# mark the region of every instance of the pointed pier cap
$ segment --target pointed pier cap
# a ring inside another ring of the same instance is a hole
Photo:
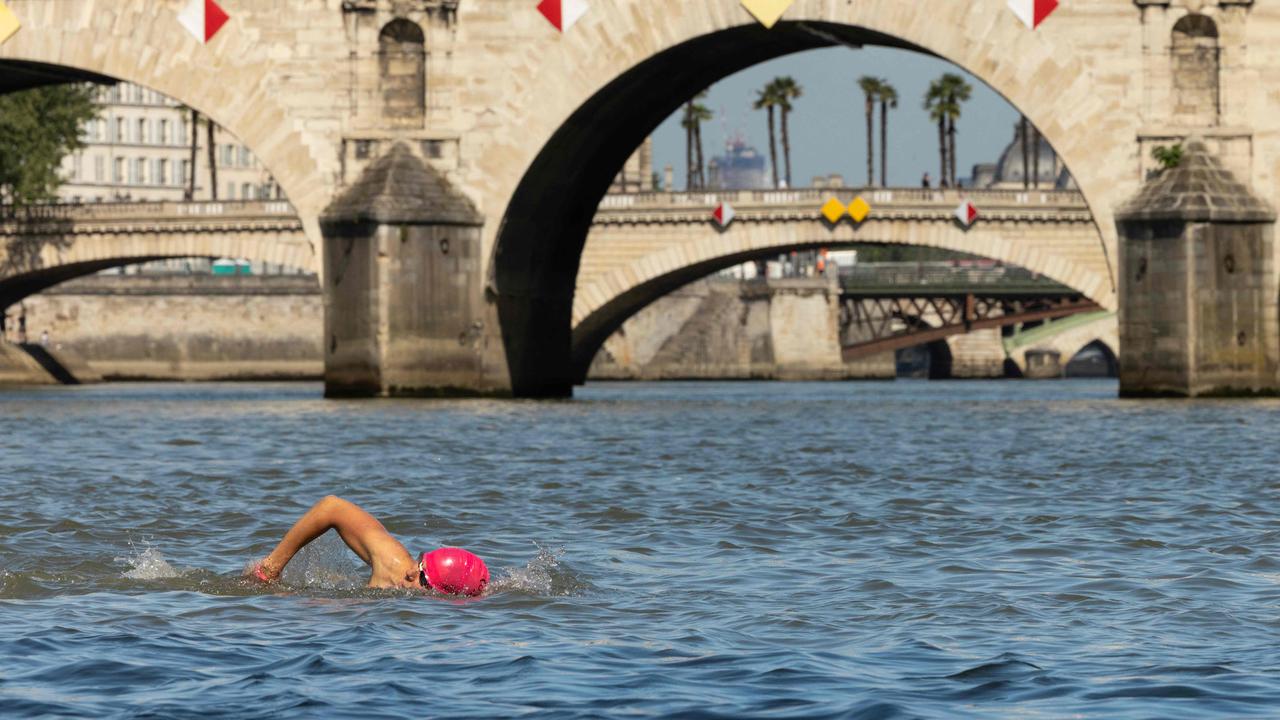
[[[332,201],[321,215],[321,223],[332,224],[369,222],[394,225],[436,225],[479,226],[484,224],[484,219],[469,199],[456,190],[438,171],[413,154],[407,145],[402,142],[393,146],[391,151],[366,168],[357,182]]]
[[[1251,192],[1247,185],[1237,180],[1208,149],[1201,140],[1193,138],[1186,146],[1182,160],[1177,167],[1166,170],[1145,184],[1138,194],[1117,209],[1115,216],[1118,221],[1162,221],[1248,223],[1264,223],[1276,221],[1276,210]]]

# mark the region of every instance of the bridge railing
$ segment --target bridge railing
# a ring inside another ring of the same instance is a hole
[[[288,201],[280,200],[262,201],[129,202],[119,203],[54,203],[23,206],[0,205],[0,220],[15,221],[56,221],[61,220],[83,222],[137,219],[142,218],[209,217],[259,217],[266,216],[283,217],[296,216],[297,212]]]
[[[873,206],[890,204],[935,205],[953,208],[966,199],[978,206],[1065,206],[1083,208],[1087,207],[1082,194],[1076,191],[1042,190],[892,188],[843,188],[805,188],[770,190],[746,190],[671,192],[650,192],[607,195],[600,204],[601,210],[685,207],[712,208],[724,202],[743,207],[754,205],[812,205],[816,208],[832,196],[847,202],[860,195]]]
[[[944,262],[903,262],[865,263],[839,267],[839,279],[842,290],[858,291],[870,288],[910,288],[949,290],[957,288],[998,288],[1002,290],[1018,290],[1072,293],[1071,289],[1042,275],[1018,266],[978,264],[962,265]]]

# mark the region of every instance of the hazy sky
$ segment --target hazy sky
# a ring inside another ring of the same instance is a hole
[[[790,75],[803,87],[804,96],[797,101],[790,120],[794,185],[807,187],[815,175],[843,174],[848,184],[859,185],[866,180],[865,101],[856,81],[865,74],[887,79],[899,91],[899,107],[889,113],[889,183],[898,186],[916,186],[926,170],[937,183],[939,164],[937,130],[922,107],[924,94],[930,82],[944,72],[956,72],[968,78],[975,92],[958,123],[958,177],[967,177],[974,163],[994,162],[1012,139],[1019,113],[1002,98],[980,81],[944,60],[898,49],[837,47],[797,53],[749,68],[714,85],[705,103],[717,116],[702,128],[706,159],[722,154],[726,139],[739,132],[767,158],[768,154],[767,113],[751,109],[758,90],[775,76]],[[677,189],[685,188],[685,139],[678,113],[664,122],[655,135],[655,168],[660,172],[668,163],[674,167]],[[876,154],[879,146],[879,112],[877,108]]]

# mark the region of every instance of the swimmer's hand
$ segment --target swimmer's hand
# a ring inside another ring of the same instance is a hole
[[[251,569],[246,570],[245,577],[252,578],[262,583],[267,584],[273,583],[279,580],[280,576],[280,570],[271,568],[264,559],[254,565]]]

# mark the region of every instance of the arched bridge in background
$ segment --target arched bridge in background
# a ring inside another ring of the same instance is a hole
[[[790,251],[873,243],[938,248],[979,256],[1024,268],[1068,288],[1079,297],[1111,310],[1115,296],[1109,257],[1085,200],[1079,193],[1042,191],[815,188],[790,190],[623,194],[606,196],[596,214],[582,258],[573,306],[573,361],[576,380],[581,381],[600,346],[628,318],[658,298],[694,280],[733,265]],[[822,204],[834,197],[846,205],[861,196],[871,207],[870,215],[860,224],[846,216],[833,225],[821,213]],[[979,220],[970,227],[961,226],[954,213],[963,199],[979,208]],[[726,202],[734,206],[737,218],[725,229],[712,222],[714,208]]]
[[[1109,263],[1083,197],[1074,192],[835,188],[783,190],[609,195],[602,201],[590,233],[577,281],[573,319],[575,372],[580,380],[603,341],[642,307],[689,282],[735,264],[800,249],[874,243],[939,248],[981,256],[1026,269],[1061,287],[1072,303],[1014,308],[1006,302],[970,301],[949,334],[1018,320],[996,320],[1006,314],[1043,313],[1056,317],[1098,307],[1093,298],[1112,298]],[[290,203],[277,201],[52,205],[0,217],[0,305],[7,305],[60,282],[103,269],[163,258],[198,257],[237,257],[320,272],[318,260]],[[820,206],[833,197],[847,204],[860,197],[871,205],[871,214],[860,224],[846,217],[833,224],[823,217]],[[971,227],[962,227],[953,212],[962,199],[978,206],[981,218]],[[712,211],[722,203],[734,204],[737,218],[725,229],[713,222]],[[897,297],[923,298],[906,278]],[[945,315],[946,300],[937,296],[934,310]]]

